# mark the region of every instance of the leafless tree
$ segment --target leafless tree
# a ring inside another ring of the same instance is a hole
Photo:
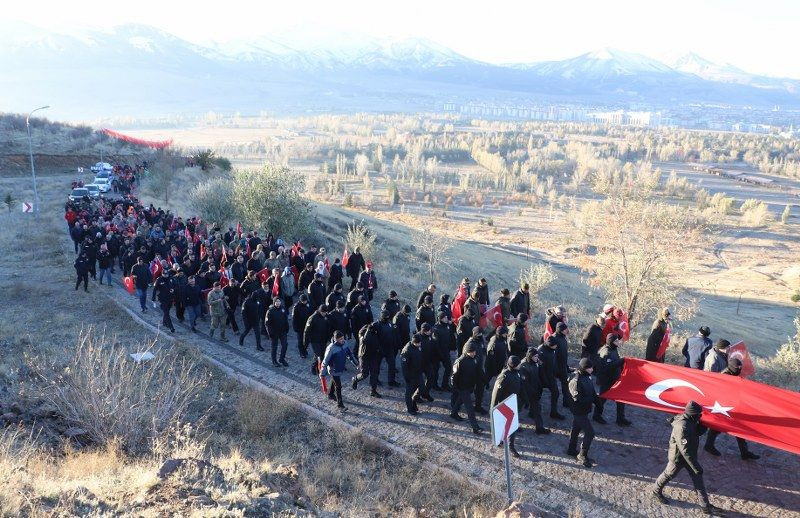
[[[428,267],[431,283],[435,282],[436,273],[441,266],[451,266],[449,256],[449,252],[453,245],[453,240],[442,234],[435,233],[426,227],[417,231],[413,232],[411,237],[413,247],[423,256]]]

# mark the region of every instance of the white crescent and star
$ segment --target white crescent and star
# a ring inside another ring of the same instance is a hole
[[[660,398],[662,393],[669,389],[681,387],[689,388],[704,396],[703,392],[693,384],[685,380],[676,378],[670,378],[651,384],[645,391],[645,397],[651,401],[660,405],[678,409],[682,409],[682,406],[669,403]],[[715,400],[713,406],[703,406],[713,414],[721,414],[727,417],[731,417],[729,413],[734,407],[724,406]]]

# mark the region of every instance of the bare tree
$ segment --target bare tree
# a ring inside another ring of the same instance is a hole
[[[704,222],[696,218],[686,209],[652,201],[617,198],[610,198],[600,202],[585,203],[572,217],[575,236],[582,244],[582,252],[579,258],[582,269],[589,274],[589,284],[605,292],[610,302],[627,310],[632,326],[653,315],[659,308],[669,306],[678,318],[688,318],[695,312],[697,302],[683,283],[690,274],[688,266],[691,262],[687,256],[704,231]]]
[[[437,270],[442,266],[451,266],[449,258],[449,252],[453,245],[453,240],[442,234],[435,233],[428,228],[424,228],[417,231],[412,232],[411,238],[413,247],[423,256],[428,266],[431,283],[435,282],[436,274]]]

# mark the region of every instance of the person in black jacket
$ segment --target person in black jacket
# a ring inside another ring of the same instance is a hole
[[[435,344],[436,354],[433,367],[433,373],[434,383],[432,388],[444,391],[450,391],[450,378],[452,371],[452,363],[450,351],[455,350],[456,341],[452,326],[449,320],[449,316],[441,310],[438,315],[439,322],[433,327],[432,334],[432,340]],[[441,384],[437,383],[439,379],[439,372],[440,366],[443,367],[444,373],[441,380]]]
[[[473,343],[469,342],[464,347],[462,355],[457,358],[453,365],[453,372],[451,376],[451,385],[452,389],[450,417],[458,421],[463,421],[463,417],[460,416],[459,412],[463,404],[466,410],[473,432],[478,435],[481,431],[476,418],[472,396],[478,383],[483,383],[480,368],[476,360],[477,349]]]
[[[256,340],[256,348],[259,352],[264,350],[261,345],[261,320],[262,309],[261,311],[262,302],[256,290],[245,298],[242,308],[242,315],[244,327],[243,331],[239,338],[239,345],[243,347],[245,338],[251,329],[254,331]]]
[[[175,291],[173,283],[171,270],[166,270],[156,281],[153,291],[153,300],[158,298],[162,312],[162,324],[172,332],[175,332],[170,316],[170,312],[175,295]]]
[[[311,346],[314,355],[311,369],[313,374],[319,374],[319,369],[318,365],[323,356],[327,342],[331,334],[328,328],[327,311],[328,308],[324,305],[320,305],[316,311],[309,317],[305,324],[303,342],[306,347]]]
[[[99,284],[103,285],[103,278],[106,277],[108,286],[112,286],[111,270],[113,267],[113,258],[106,245],[102,244],[97,255],[97,259],[99,272]]]
[[[434,284],[430,284],[427,289],[422,291],[418,297],[417,308],[421,307],[424,302],[426,297],[430,297],[432,301],[437,288]]]
[[[472,344],[477,353],[475,357],[478,365],[478,375],[479,383],[475,384],[474,395],[475,412],[484,415],[488,413],[482,406],[484,392],[487,387],[487,378],[483,368],[485,364],[486,350],[484,339],[479,327],[475,326],[472,330],[472,335],[467,342],[467,344]]]
[[[510,307],[512,315],[518,315],[523,312],[528,317],[530,317],[530,305],[529,286],[526,282],[514,295],[511,301],[511,305]]]
[[[472,330],[478,325],[478,321],[475,316],[470,312],[465,312],[459,320],[456,329],[457,350],[461,351],[469,339],[472,335]]]
[[[195,276],[193,276],[188,278],[188,283],[184,295],[184,304],[189,312],[189,319],[192,332],[197,332],[196,327],[196,321],[201,316],[202,298],[202,293],[201,288],[197,285]]]
[[[346,312],[349,318],[354,307],[358,305],[359,298],[363,296],[366,298],[366,293],[361,283],[357,283],[354,289],[353,289],[348,293],[346,307]],[[353,331],[355,334],[358,330],[354,329]]]
[[[601,394],[610,388],[619,377],[621,373],[624,363],[624,359],[619,356],[618,348],[622,343],[621,337],[615,334],[609,334],[606,339],[606,345],[601,348],[597,356],[597,372],[596,376]],[[632,423],[625,418],[625,404],[617,401],[616,406],[616,423],[620,426],[628,426]],[[605,402],[605,398],[599,398],[594,408],[593,420],[601,424],[607,424],[602,415]]]
[[[227,302],[226,309],[226,325],[230,324],[235,335],[239,335],[239,328],[235,316],[236,308],[240,305],[241,299],[241,290],[238,282],[235,278],[230,280],[229,284],[223,288],[223,293]]]
[[[307,292],[308,287],[314,279],[315,274],[314,269],[312,263],[307,263],[300,273],[298,280],[298,292]]]
[[[390,321],[393,319],[396,314],[400,311],[401,305],[399,300],[398,300],[396,291],[392,290],[389,293],[389,297],[385,300],[381,307],[381,310],[384,311],[384,310],[388,312]]]
[[[660,312],[658,317],[654,322],[649,336],[647,341],[645,359],[648,361],[653,361],[663,363],[666,355],[658,356],[658,352],[663,339],[670,325],[671,313],[668,308],[663,308]]]
[[[266,312],[265,321],[268,335],[271,341],[271,357],[273,366],[281,366],[288,367],[289,363],[285,359],[288,345],[287,338],[289,328],[288,317],[286,310],[283,306],[281,297],[274,297],[272,307]],[[281,346],[280,358],[278,361],[277,351],[279,341]]]
[[[388,385],[394,387],[398,386],[396,379],[396,356],[398,348],[397,345],[397,334],[391,319],[390,313],[386,310],[382,310],[378,324],[378,339],[380,344],[381,360],[387,362]]]
[[[511,356],[508,344],[508,328],[502,325],[496,329],[494,334],[488,342],[484,370],[486,374],[487,382],[492,378],[499,375],[506,366],[508,358]]]
[[[354,350],[354,354],[359,355],[360,339],[360,330],[365,326],[373,322],[374,318],[366,297],[367,296],[359,296],[359,297],[357,306],[352,309],[350,317],[350,325],[352,332],[356,339]]]
[[[399,353],[402,344],[408,343],[411,337],[410,330],[410,319],[409,315],[412,308],[406,303],[395,316],[393,322],[397,337],[395,342]]]
[[[478,304],[483,305],[489,305],[489,289],[487,280],[484,278],[480,278],[474,289],[473,293],[477,295]]]
[[[524,356],[527,352],[529,346],[527,342],[526,334],[527,316],[523,313],[521,313],[516,316],[516,321],[509,327],[509,346],[510,354],[520,357]]]
[[[417,331],[420,331],[422,324],[427,322],[432,327],[436,322],[435,315],[432,304],[432,300],[430,297],[426,297],[423,303],[424,304],[417,309],[415,322]]]
[[[75,260],[74,265],[76,271],[77,277],[75,289],[77,291],[82,281],[84,285],[84,291],[88,293],[88,280],[89,268],[88,257],[85,252],[81,252]],[[142,311],[146,310],[146,306],[142,306]],[[146,285],[145,287],[145,294],[146,292]]]
[[[173,274],[172,278],[175,291],[175,304],[176,316],[179,322],[183,323],[185,318],[185,312],[186,308],[185,303],[185,295],[188,284],[188,279],[185,273],[178,264],[173,264]],[[232,323],[232,327],[237,335],[238,333],[238,328],[233,319]]]
[[[345,268],[347,274],[351,279],[351,284],[349,289],[352,290],[355,286],[361,272],[365,267],[365,262],[363,256],[360,252],[360,248],[356,247],[353,253],[349,256],[347,264]]]
[[[569,391],[567,385],[567,380],[569,375],[568,358],[568,341],[567,337],[569,332],[566,322],[560,321],[555,325],[555,332],[554,336],[557,343],[556,379],[560,381],[562,393],[562,405],[567,408],[570,408]]]
[[[592,378],[593,366],[591,360],[584,358],[579,361],[579,368],[571,376],[568,384],[572,401],[570,409],[573,415],[573,420],[567,454],[571,456],[576,456],[578,462],[590,469],[594,464],[594,460],[588,457],[588,453],[595,434],[588,416],[592,409],[592,405],[596,403],[598,398]],[[583,431],[583,439],[580,451],[577,450],[578,435]]]
[[[297,337],[298,350],[301,358],[305,359],[308,355],[308,345],[305,341],[304,336],[304,332],[307,321],[313,312],[313,308],[308,302],[308,295],[304,293],[299,296],[299,302],[295,304],[292,310],[292,325]]]
[[[325,300],[326,305],[330,308],[333,308],[337,306],[337,302],[341,301],[344,308],[346,303],[346,299],[342,291],[342,285],[338,283],[333,286],[333,288],[327,296]]]
[[[336,331],[340,331],[347,337],[351,336],[350,323],[345,313],[344,301],[338,300],[334,308],[328,307],[329,311],[328,315],[329,327],[329,332],[333,335]]]
[[[243,282],[247,274],[247,268],[245,264],[244,257],[243,255],[238,255],[236,260],[231,267],[231,273],[232,277],[238,281],[239,283]]]
[[[132,269],[131,274],[132,275],[139,300],[142,313],[146,312],[147,308],[147,290],[152,278],[151,272],[141,256],[139,256],[136,263]]]
[[[558,344],[554,336],[550,336],[539,348],[539,356],[542,364],[541,373],[542,386],[550,392],[550,417],[555,419],[562,420],[566,417],[558,412],[558,401],[559,395],[558,384],[556,375],[557,355]]]
[[[309,301],[312,307],[318,307],[326,302],[326,288],[321,274],[315,272],[314,279],[307,288],[307,291],[309,295]]]
[[[709,429],[705,445],[704,450],[714,456],[719,456],[722,454],[715,448],[715,442],[720,432],[713,429]],[[721,373],[726,375],[739,376],[742,368],[742,361],[738,358],[729,358],[727,366]],[[760,456],[749,451],[747,441],[738,437],[736,438],[742,460],[758,460]]]
[[[373,299],[374,293],[378,288],[377,278],[373,268],[372,261],[366,263],[366,270],[360,273],[358,281],[363,285],[366,291],[367,297],[370,301]]]
[[[603,330],[605,323],[605,319],[603,315],[599,315],[596,320],[586,331],[582,339],[581,358],[590,358],[593,362],[597,361],[597,355],[602,345],[601,340]]]
[[[529,409],[528,416],[534,420],[536,434],[549,434],[550,430],[544,427],[541,412],[541,407],[540,400],[542,392],[542,380],[541,365],[538,352],[535,347],[529,347],[524,358],[521,363],[519,370],[522,382],[522,387],[526,394],[526,399]]]
[[[381,357],[381,344],[379,338],[379,322],[373,322],[359,329],[359,340],[360,346],[358,355],[359,361],[359,373],[352,378],[352,389],[356,391],[359,380],[360,381],[370,377],[371,397],[379,398],[383,397],[377,391],[379,373]]]
[[[686,405],[684,413],[670,418],[672,430],[669,442],[668,463],[665,469],[656,480],[652,492],[653,497],[663,504],[669,504],[668,500],[663,494],[663,489],[682,469],[686,468],[691,478],[703,512],[710,515],[722,515],[722,509],[710,503],[703,479],[703,469],[699,462],[697,452],[699,444],[699,438],[707,429],[700,422],[703,407],[694,401],[689,401]]]
[[[338,285],[341,292],[341,288],[342,290],[343,271],[341,263],[339,258],[336,258],[333,264],[331,265],[327,282],[328,286],[328,291],[330,292],[334,291],[336,285]]]
[[[518,399],[518,408],[522,408],[527,403],[526,398],[526,393],[522,389],[522,382],[519,371],[520,361],[519,357],[513,355],[507,358],[506,365],[497,377],[492,391],[490,408],[493,408],[502,402],[513,394],[516,394]],[[520,456],[515,447],[515,438],[517,430],[509,435],[508,440],[509,451],[515,457],[519,458]]]
[[[422,370],[421,335],[415,333],[410,342],[405,345],[400,354],[401,360],[401,370],[406,385],[405,390],[405,400],[408,413],[412,415],[418,414],[417,400],[419,396],[418,392],[421,384]]]

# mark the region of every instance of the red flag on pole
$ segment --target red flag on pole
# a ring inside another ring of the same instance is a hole
[[[728,348],[728,358],[739,358],[742,362],[742,368],[739,376],[746,378],[750,377],[754,374],[755,370],[746,345],[743,341],[740,341]]]
[[[224,245],[223,244],[222,251],[222,257],[220,261],[220,267],[223,268],[227,265],[227,253]]]
[[[503,323],[502,310],[499,304],[491,308],[486,311],[484,315],[486,319],[487,323],[491,323],[495,328],[500,327]]]
[[[161,264],[158,260],[154,259],[150,264],[150,271],[152,278],[152,282],[155,282],[160,276],[163,270],[163,268]]]
[[[199,257],[201,261],[203,260],[206,255],[206,251],[204,246],[201,242],[199,250]]]
[[[604,398],[670,413],[681,413],[689,400],[694,400],[703,407],[701,422],[710,428],[787,451],[800,454],[800,419],[797,414],[800,407],[800,394],[743,378],[632,358],[625,358],[623,370],[620,377],[609,390],[600,395]]]
[[[280,280],[281,278],[280,273],[275,276],[273,280],[272,293],[273,297],[278,297],[280,293]]]
[[[270,268],[266,267],[257,273],[257,276],[262,283],[266,281],[269,277],[271,274]]]
[[[468,297],[465,286],[460,285],[457,293],[453,300],[452,307],[453,322],[458,323],[463,313],[463,308],[464,304]]]
[[[299,281],[299,275],[300,275],[299,271],[297,267],[293,265],[291,268],[291,271],[294,278],[295,284],[295,286],[297,286]]]
[[[132,278],[133,277],[127,276],[129,277],[124,277],[123,282],[124,285],[126,289],[130,294],[134,294],[134,282]]]
[[[239,222],[238,221],[236,230],[238,238],[239,239],[241,239],[242,233],[242,229],[241,222]]]
[[[671,332],[671,326],[667,323],[667,327],[658,350],[656,354],[657,359],[663,358],[669,345]]]
[[[224,267],[219,268],[220,278],[220,286],[224,288],[225,287],[229,284],[229,279],[227,271]]]
[[[345,245],[344,250],[342,256],[341,263],[343,267],[346,267],[348,263],[350,254],[346,246]]]
[[[321,387],[323,394],[327,394],[328,390],[327,384],[327,380],[325,376],[320,376]],[[317,364],[317,369],[320,373],[322,369],[322,367],[321,360],[318,359]]]

